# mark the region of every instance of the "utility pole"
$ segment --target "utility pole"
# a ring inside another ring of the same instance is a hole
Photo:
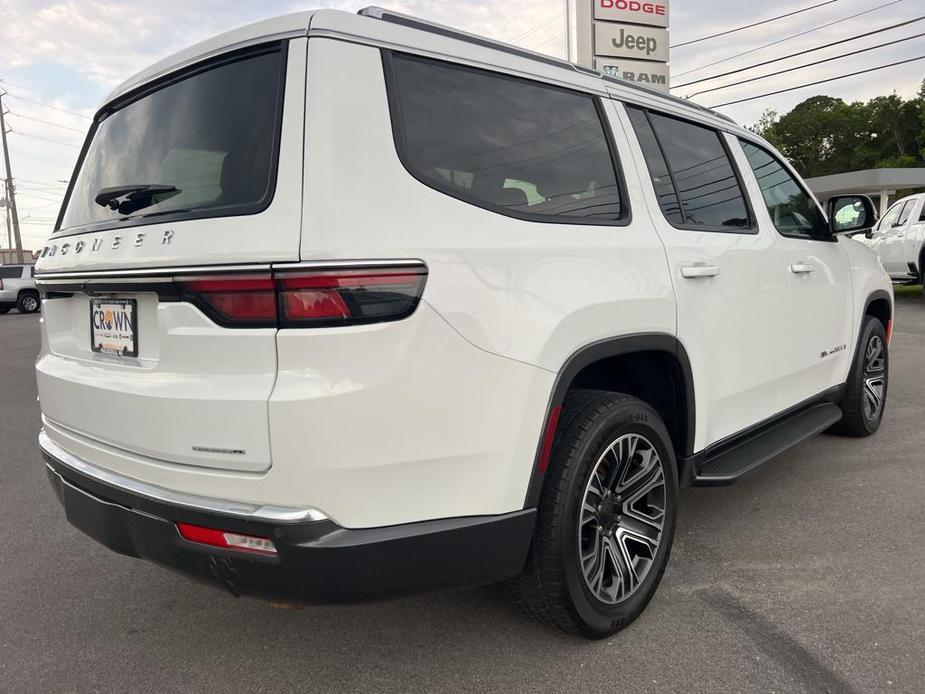
[[[7,186],[7,205],[11,216],[13,232],[15,240],[19,263],[24,263],[24,257],[21,238],[18,214],[15,199],[15,195],[7,138],[7,132],[4,119],[5,113],[3,108],[2,97],[6,95],[6,91],[0,92],[0,138],[3,147]]]
[[[12,250],[13,245],[12,240],[12,226],[10,214],[8,184],[7,179],[4,179],[4,198],[3,203],[6,222],[8,242],[8,248]]]

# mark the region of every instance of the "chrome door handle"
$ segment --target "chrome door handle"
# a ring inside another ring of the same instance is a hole
[[[701,264],[694,264],[692,265],[685,265],[680,267],[681,276],[685,278],[692,278],[713,277],[720,274],[720,268],[717,266]]]
[[[790,265],[789,268],[790,271],[795,274],[804,274],[811,273],[816,269],[812,264],[804,263],[796,263]]]

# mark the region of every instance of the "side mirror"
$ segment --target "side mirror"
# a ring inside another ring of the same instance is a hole
[[[850,235],[864,233],[870,239],[872,228],[877,221],[876,209],[872,200],[867,195],[838,195],[829,199],[827,205],[830,232],[834,235]]]

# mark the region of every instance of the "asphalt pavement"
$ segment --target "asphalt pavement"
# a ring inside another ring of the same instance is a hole
[[[824,435],[791,450],[729,488],[684,490],[674,551],[659,592],[637,623],[609,640],[591,643],[530,622],[511,605],[503,587],[487,587],[356,606],[287,608],[231,596],[144,562],[111,553],[69,526],[47,482],[35,439],[40,425],[32,366],[39,344],[38,317],[14,313],[0,316],[0,692],[479,692],[924,692],[925,686],[925,301],[920,292],[898,298],[888,409],[879,434],[861,441]]]

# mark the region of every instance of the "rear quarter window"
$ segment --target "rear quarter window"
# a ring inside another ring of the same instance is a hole
[[[403,54],[384,53],[391,114],[397,149],[406,168],[424,184],[464,201],[506,215],[538,221],[595,224],[619,224],[627,220],[627,209],[611,146],[595,96],[501,74]]]

